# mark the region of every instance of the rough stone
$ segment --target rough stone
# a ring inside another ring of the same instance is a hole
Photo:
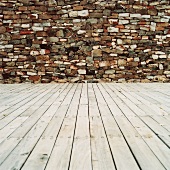
[[[94,57],[98,56],[102,56],[102,51],[99,49],[94,49],[92,52],[92,56]]]
[[[2,26],[0,26],[0,33],[5,33],[6,31],[6,27]]]
[[[158,13],[156,9],[149,9],[148,12],[149,16],[150,15],[156,16]]]
[[[122,25],[128,24],[129,22],[129,20],[119,20],[119,24]]]
[[[113,70],[107,70],[106,69],[105,74],[111,74],[111,75],[115,73],[117,71]]]
[[[78,16],[80,16],[85,17],[89,15],[89,11],[87,10],[80,10],[82,11],[78,11]]]
[[[33,26],[32,29],[34,31],[43,31],[43,27],[39,27]]]
[[[70,81],[71,83],[75,83],[80,81],[82,79],[79,77],[74,77],[76,78],[72,78]]]
[[[131,82],[152,82],[156,81],[170,82],[169,64],[170,60],[170,49],[169,45],[170,39],[170,18],[169,1],[161,0],[155,2],[139,0],[126,0],[122,1],[118,0],[111,1],[95,0],[84,0],[80,1],[66,0],[51,0],[47,1],[39,0],[10,0],[12,1],[3,0],[1,4],[0,17],[0,82],[11,83],[30,82],[34,83],[67,82],[79,82],[85,80],[93,80],[100,79],[100,81]]]
[[[123,59],[119,59],[118,61],[118,65],[121,66],[125,66],[127,62],[127,61]]]
[[[69,16],[72,17],[77,17],[78,16],[78,12],[76,11],[71,11],[70,13],[69,11]]]
[[[82,34],[86,33],[86,30],[80,30],[76,33],[78,34]]]
[[[119,32],[119,28],[111,27],[109,27],[107,28],[108,32]]]
[[[79,69],[78,72],[80,75],[85,75],[86,74],[86,70],[84,69]]]
[[[106,67],[110,66],[110,65],[109,61],[101,61],[99,64],[100,67]]]
[[[59,38],[57,37],[50,37],[50,42],[58,42],[59,40]]]

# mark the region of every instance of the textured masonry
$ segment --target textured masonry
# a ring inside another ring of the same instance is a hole
[[[83,0],[79,1],[71,0],[0,0],[0,83],[11,83],[32,82],[36,83],[61,82],[66,82],[68,81],[75,82],[83,80],[97,80],[120,82],[154,82],[158,81],[167,82],[170,80],[170,2],[166,0],[153,1],[153,0]]]

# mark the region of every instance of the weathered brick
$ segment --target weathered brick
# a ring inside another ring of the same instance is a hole
[[[83,10],[84,7],[82,6],[74,6],[73,9],[74,10],[76,11]]]
[[[40,81],[40,76],[38,75],[34,75],[36,76],[29,76],[29,80],[32,80],[33,82]]]
[[[29,9],[25,6],[21,6],[17,9],[20,11],[27,11]]]

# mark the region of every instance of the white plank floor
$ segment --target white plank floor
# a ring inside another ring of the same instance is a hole
[[[0,85],[0,170],[142,170],[170,170],[170,84],[166,83],[140,84],[124,84],[102,83],[92,84],[88,83],[80,84],[69,84],[26,84]]]

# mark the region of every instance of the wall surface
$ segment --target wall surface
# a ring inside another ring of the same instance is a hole
[[[83,0],[79,1],[71,0],[0,0],[0,83],[11,83],[32,82],[36,83],[61,82],[65,82],[69,81],[74,82],[85,80],[93,81],[97,79],[99,80],[121,82],[152,82],[159,81],[168,82],[170,79],[170,0],[159,0],[155,1],[151,0]]]

